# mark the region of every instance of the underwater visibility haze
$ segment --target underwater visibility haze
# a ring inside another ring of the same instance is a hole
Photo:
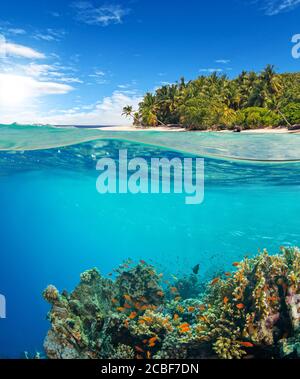
[[[300,135],[242,135],[209,133],[111,132],[85,129],[11,125],[0,127],[0,228],[2,259],[0,269],[0,288],[7,301],[7,318],[0,322],[0,358],[23,358],[25,351],[33,356],[38,352],[44,355],[43,342],[51,324],[46,318],[49,307],[42,297],[42,292],[51,283],[61,290],[72,291],[79,282],[81,272],[97,267],[104,278],[114,278],[117,274],[114,270],[127,259],[152,265],[172,283],[196,270],[200,283],[209,282],[232,269],[232,263],[256,256],[259,249],[267,249],[272,254],[277,254],[281,246],[300,246],[299,216],[300,212]],[[97,172],[96,167],[97,160],[103,157],[117,158],[121,149],[127,149],[129,158],[142,157],[148,160],[154,157],[177,157],[196,156],[205,158],[205,198],[202,204],[194,206],[185,205],[184,194],[99,194],[96,189]],[[134,319],[135,311],[128,315]]]

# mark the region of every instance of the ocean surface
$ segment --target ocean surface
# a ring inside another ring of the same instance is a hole
[[[110,132],[86,129],[12,125],[8,126],[0,125],[0,245],[1,253],[0,276],[0,293],[7,298],[7,319],[0,319],[0,358],[24,357],[24,351],[34,354],[38,351],[42,352],[43,340],[49,327],[46,317],[49,307],[42,298],[42,292],[49,283],[60,289],[72,290],[79,281],[80,272],[97,266],[103,275],[107,275],[126,259],[145,260],[158,266],[163,272],[179,276],[199,263],[202,280],[211,279],[221,270],[230,270],[233,262],[255,254],[266,247],[271,253],[277,253],[281,245],[300,246],[300,135],[257,135],[204,133]],[[185,195],[171,194],[142,195],[122,194],[100,195],[96,190],[96,181],[99,174],[96,170],[97,160],[103,157],[118,158],[119,149],[127,149],[129,157],[159,158],[188,157],[196,156],[205,158],[205,199],[202,205],[185,206]]]

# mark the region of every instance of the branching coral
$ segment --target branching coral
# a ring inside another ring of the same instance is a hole
[[[295,248],[283,249],[280,254],[271,256],[265,251],[256,257],[234,264],[235,272],[223,274],[208,284],[205,289],[194,298],[188,300],[188,290],[185,294],[186,300],[182,299],[177,288],[171,285],[166,289],[161,283],[161,275],[157,274],[154,268],[144,262],[132,267],[126,265],[117,270],[117,277],[115,281],[103,278],[95,268],[81,275],[81,282],[72,294],[60,293],[55,287],[49,286],[44,292],[44,297],[52,306],[49,316],[52,325],[45,342],[45,350],[49,358],[127,358],[154,359],[219,357],[225,359],[239,359],[247,356],[275,358],[282,357],[300,357],[300,251]]]

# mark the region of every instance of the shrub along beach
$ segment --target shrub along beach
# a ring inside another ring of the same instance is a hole
[[[286,127],[292,130],[297,129],[300,122],[300,73],[287,73],[279,74],[275,72],[274,66],[269,65],[260,73],[243,71],[236,79],[230,79],[225,75],[219,75],[215,72],[208,76],[201,76],[194,80],[187,82],[182,78],[175,84],[164,85],[153,93],[146,93],[136,112],[131,106],[124,107],[123,114],[134,119],[134,126],[149,126],[153,127],[171,125],[179,125],[191,130],[239,130],[249,129]]]

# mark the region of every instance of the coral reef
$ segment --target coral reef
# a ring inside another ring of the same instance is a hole
[[[116,271],[117,275],[115,280],[103,278],[96,269],[82,273],[79,286],[70,295],[65,291],[60,294],[54,286],[49,286],[44,292],[44,297],[52,306],[49,316],[51,326],[44,345],[47,356],[51,359],[101,359],[105,358],[130,359],[212,358],[231,359],[254,358],[300,358],[300,251],[296,248],[282,248],[278,255],[270,255],[265,251],[253,258],[246,258],[241,262],[233,263],[234,272],[225,272],[205,285],[199,282],[195,273],[176,280],[176,284],[163,280],[163,275],[156,272],[155,268],[143,261],[136,265],[128,261]]]

